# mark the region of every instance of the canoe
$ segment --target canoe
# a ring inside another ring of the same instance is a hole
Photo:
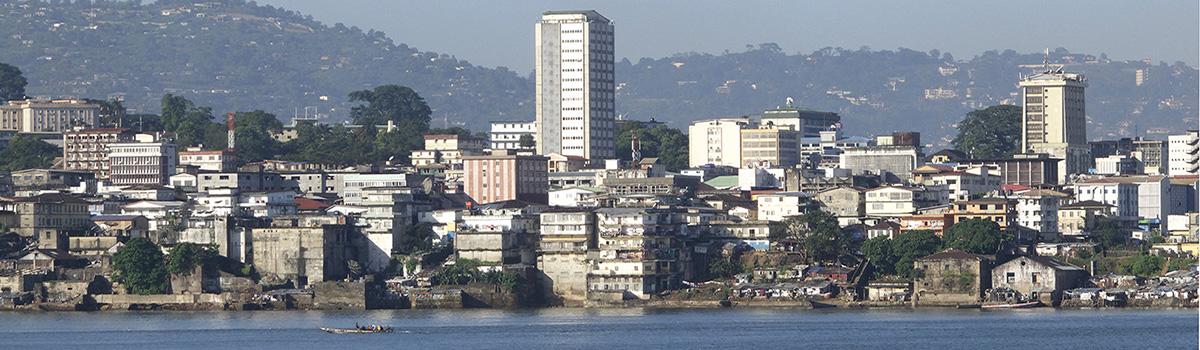
[[[381,329],[374,330],[354,329],[346,329],[326,327],[317,327],[321,330],[329,333],[344,334],[357,334],[380,333],[392,333],[393,331],[390,327]]]
[[[813,309],[826,308],[833,308],[837,307],[837,305],[824,303],[813,301],[809,301]]]
[[[1029,308],[1038,307],[1044,305],[1039,301],[1035,301],[1031,302],[1014,304],[986,305],[982,305],[981,308],[986,309],[998,309],[1021,308]]]

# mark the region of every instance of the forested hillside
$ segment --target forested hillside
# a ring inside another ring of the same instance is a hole
[[[533,118],[533,84],[527,73],[480,67],[448,54],[423,52],[400,42],[423,33],[384,33],[340,23],[326,25],[304,14],[242,0],[130,2],[98,0],[94,2],[42,1],[0,3],[0,61],[19,67],[29,81],[27,94],[46,97],[123,98],[131,112],[158,113],[163,94],[183,96],[218,113],[262,109],[288,121],[292,115],[320,115],[333,122],[349,119],[348,92],[390,84],[409,86],[425,98],[432,110],[432,127],[460,126],[483,131],[488,120],[529,120]],[[809,54],[790,54],[773,43],[721,54],[686,53],[664,58],[625,59],[617,64],[618,113],[642,120],[653,118],[683,128],[692,120],[754,114],[781,105],[790,96],[802,107],[841,113],[847,133],[865,135],[901,130],[922,131],[927,143],[942,144],[954,135],[954,124],[970,110],[1016,101],[1018,75],[1040,69],[1043,53],[986,52],[970,58],[932,51],[825,48]],[[1051,51],[1051,63],[1088,76],[1090,86],[1087,93],[1090,139],[1138,134],[1159,139],[1197,124],[1197,69],[1184,64],[1153,61],[1110,61],[1102,54],[1079,54],[1060,48]]]

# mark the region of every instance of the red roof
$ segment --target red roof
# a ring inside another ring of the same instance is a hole
[[[1002,190],[1009,191],[1007,190],[1016,191],[1020,191],[1032,189],[1029,187],[1020,185],[1010,184],[1004,184],[1006,185],[1002,185]]]
[[[299,197],[294,199],[294,203],[297,204],[297,210],[307,211],[318,210],[324,209],[330,207],[330,205],[311,199]]]

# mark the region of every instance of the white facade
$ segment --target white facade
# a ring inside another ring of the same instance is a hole
[[[10,101],[8,105],[0,105],[0,130],[15,130],[19,132],[41,132],[45,131],[60,132],[67,131],[76,126],[95,126],[100,106],[83,100],[68,99],[60,100],[31,99]]]
[[[548,204],[553,207],[575,207],[584,206],[592,201],[586,200],[590,197],[603,193],[603,191],[591,188],[572,187],[574,188],[568,188],[550,191],[548,194]]]
[[[1116,178],[1116,180],[1127,182],[1137,186],[1136,190],[1137,196],[1137,215],[1144,219],[1157,219],[1161,222],[1165,222],[1171,209],[1171,191],[1170,181],[1167,176],[1157,175],[1155,176],[1136,176]]]
[[[913,214],[915,210],[923,207],[942,204],[942,200],[947,197],[943,189],[923,189],[910,187],[890,186],[884,186],[866,190],[866,216],[907,216]]]
[[[1017,199],[1017,220],[1019,225],[1040,232],[1043,238],[1056,238],[1059,232],[1058,221],[1060,201],[1067,195],[1059,192],[1044,190],[1029,190],[1010,197]]]
[[[536,96],[537,154],[557,153],[585,157],[596,163],[615,157],[615,104],[613,23],[595,11],[552,11],[544,13],[536,26]]]
[[[1041,73],[1023,78],[1019,83],[1023,93],[1022,150],[1026,153],[1047,153],[1053,158],[1065,159],[1059,165],[1059,182],[1063,184],[1069,175],[1084,173],[1089,163],[1086,129],[1085,90],[1088,85],[1084,76],[1079,74],[1065,73],[1060,70],[1051,70],[1047,64],[1047,69]]]
[[[802,192],[776,192],[778,193],[761,194],[757,196],[758,220],[781,221],[791,216],[802,215],[801,205],[807,202],[808,195]]]
[[[170,176],[175,174],[177,162],[177,149],[173,141],[162,139],[155,135],[141,134],[136,137],[137,142],[127,143],[114,143],[109,145],[110,179],[114,185],[128,185],[149,184],[164,185],[169,183]]]
[[[976,167],[967,170],[936,174],[929,176],[932,185],[938,186],[943,185],[948,189],[948,201],[963,201],[970,200],[972,195],[982,194],[992,191],[1000,190],[1002,184],[998,174],[991,174],[988,167]]]
[[[1196,175],[1200,174],[1200,166],[1198,166],[1198,159],[1200,159],[1200,132],[1193,130],[1188,130],[1186,134],[1168,136],[1168,174],[1172,176],[1189,175]]]
[[[1074,184],[1076,200],[1080,202],[1091,200],[1110,205],[1116,207],[1115,212],[1117,216],[1127,220],[1132,220],[1138,216],[1138,186],[1133,184],[1110,179],[1094,180],[1081,182]]]
[[[491,121],[490,138],[490,149],[523,149],[519,143],[521,137],[528,134],[536,139],[537,130],[535,122]]]
[[[693,122],[689,127],[688,133],[689,141],[689,167],[699,167],[707,164],[742,167],[741,146],[741,129],[756,128],[758,124],[748,118],[725,118],[721,119],[706,120]]]

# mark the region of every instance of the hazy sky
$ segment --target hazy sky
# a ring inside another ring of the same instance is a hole
[[[985,1],[939,0],[916,1],[858,0],[820,1],[778,0],[748,1],[555,1],[533,0],[526,1],[286,0],[259,0],[258,4],[270,4],[310,15],[327,25],[338,23],[383,31],[397,43],[405,43],[420,50],[451,54],[475,64],[491,67],[506,66],[524,75],[532,70],[534,57],[534,24],[544,10],[594,9],[616,22],[616,57],[636,60],[642,57],[657,58],[690,51],[718,54],[726,51],[744,51],[747,44],[775,42],[787,53],[810,53],[824,47],[891,49],[902,47],[923,51],[934,49],[952,53],[957,59],[968,59],[984,51],[1010,49],[1026,53],[1062,47],[1074,52],[1108,55],[1113,60],[1144,59],[1169,62],[1182,61],[1195,67],[1200,59],[1200,0],[1137,1],[1049,1],[1011,0]]]

